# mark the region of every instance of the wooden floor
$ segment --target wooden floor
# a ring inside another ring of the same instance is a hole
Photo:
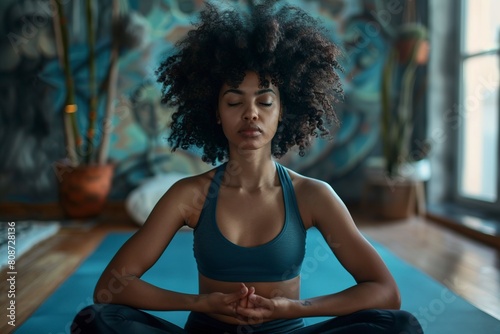
[[[454,232],[431,221],[417,217],[403,221],[381,222],[354,214],[356,222],[365,235],[384,245],[401,258],[425,272],[479,308],[500,320],[500,255],[498,251]],[[135,230],[136,226],[128,220],[121,220],[105,219],[90,229],[62,228],[58,234],[43,242],[17,260],[16,322],[17,327],[28,318],[31,314],[59,285],[95,248],[106,234],[113,231]],[[6,279],[0,281],[0,305],[6,305],[7,299]],[[0,333],[9,333],[13,328],[6,323],[6,317],[2,316],[0,323]],[[1,277],[6,277],[3,271]]]

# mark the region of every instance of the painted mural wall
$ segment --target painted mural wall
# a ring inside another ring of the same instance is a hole
[[[0,184],[0,201],[20,202],[52,202],[57,200],[57,181],[53,167],[65,154],[62,115],[65,93],[64,77],[58,58],[54,34],[53,9],[49,0],[5,0],[0,3]],[[330,36],[344,51],[342,79],[345,91],[345,102],[337,108],[341,121],[341,127],[332,129],[334,141],[316,140],[310,151],[302,158],[292,151],[280,162],[303,174],[330,182],[345,201],[356,200],[360,194],[362,183],[362,167],[368,156],[377,154],[379,138],[379,91],[382,66],[388,49],[386,31],[399,24],[405,0],[289,0],[290,3],[300,6],[323,21],[330,31]],[[122,9],[148,33],[141,46],[133,51],[122,54],[119,61],[118,96],[113,124],[110,157],[117,165],[110,198],[122,199],[134,188],[147,178],[160,173],[181,172],[192,174],[202,172],[213,167],[202,162],[197,152],[176,151],[172,154],[167,142],[169,118],[172,111],[159,103],[160,95],[154,72],[161,59],[170,53],[175,42],[187,32],[203,4],[203,0],[122,0]],[[79,121],[85,127],[88,95],[88,76],[86,36],[84,17],[84,1],[60,0],[67,16],[70,30],[71,51],[70,58],[75,78]],[[98,76],[102,81],[109,63],[110,47],[109,24],[111,12],[111,0],[100,0],[94,14],[98,39],[96,48]],[[101,97],[99,104],[101,111],[104,103]],[[240,1],[242,6],[249,6],[245,1]]]

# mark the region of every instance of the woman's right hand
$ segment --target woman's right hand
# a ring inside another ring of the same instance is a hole
[[[235,317],[235,318],[239,318],[237,311],[237,307],[248,307],[248,296],[253,288],[249,289],[245,284],[241,283],[240,285],[240,289],[236,291],[231,293],[227,293],[215,292],[205,295],[205,298],[201,298],[204,300],[206,311],[203,313],[212,313]]]

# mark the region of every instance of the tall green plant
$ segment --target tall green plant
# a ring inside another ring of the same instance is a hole
[[[70,65],[69,54],[69,35],[67,25],[67,21],[65,17],[62,5],[59,1],[55,1],[57,7],[59,30],[61,38],[62,56],[62,61],[64,72],[66,87],[66,93],[64,113],[63,112],[65,131],[65,136],[67,156],[70,161],[71,165],[75,166],[79,164],[78,154],[77,153],[82,141],[79,130],[76,116],[77,108],[75,96],[75,92],[74,81]]]
[[[98,101],[97,86],[96,71],[95,48],[95,35],[93,17],[93,0],[86,0],[86,19],[87,35],[89,55],[88,57],[89,65],[89,110],[88,117],[89,123],[86,136],[87,136],[86,147],[85,151],[84,162],[88,165],[91,161],[94,148],[94,143],[95,131],[97,115]]]
[[[111,124],[114,111],[114,102],[116,95],[116,89],[118,73],[119,41],[115,36],[120,33],[120,25],[116,24],[119,22],[119,10],[120,8],[118,0],[112,0],[112,16],[111,35],[115,37],[112,41],[110,58],[110,62],[107,80],[106,82],[107,86],[107,93],[103,126],[103,135],[97,154],[97,163],[101,165],[105,164],[109,150],[109,141],[112,127]]]
[[[412,24],[404,27],[400,33],[390,52],[382,74],[381,97],[381,132],[383,151],[386,164],[386,172],[389,178],[397,177],[398,166],[402,163],[410,160],[411,137],[413,130],[414,102],[413,96],[417,69],[420,61],[418,57],[420,49],[426,41],[427,32],[424,26]]]
[[[66,96],[64,117],[65,121],[66,145],[67,155],[72,166],[76,166],[82,163],[88,164],[93,163],[97,155],[96,150],[95,137],[98,112],[98,92],[95,49],[96,41],[94,20],[93,16],[94,8],[93,0],[86,0],[85,5],[86,9],[85,13],[87,34],[89,75],[88,126],[85,136],[85,142],[83,142],[79,127],[76,114],[78,108],[76,103],[74,81],[69,56],[70,52],[69,41],[68,22],[64,14],[64,10],[61,2],[55,1],[57,5],[57,15],[61,46],[62,67],[64,72],[66,87]],[[116,19],[116,15],[118,4],[117,0],[113,0],[113,19]],[[111,63],[110,68],[116,68],[116,55]],[[107,158],[101,155],[101,159],[104,160]],[[116,84],[116,80],[108,85]],[[107,87],[108,92],[113,89]],[[109,141],[109,134],[105,136]]]
[[[60,47],[61,63],[64,71],[66,87],[65,126],[67,154],[72,166],[76,166],[82,163],[88,164],[92,163],[105,164],[108,156],[109,141],[111,130],[111,121],[113,116],[118,72],[118,61],[120,52],[140,48],[146,44],[148,29],[147,22],[138,15],[126,12],[127,0],[112,0],[112,14],[110,23],[111,49],[109,66],[104,81],[98,86],[95,49],[96,41],[93,13],[94,0],[86,0],[86,21],[88,50],[89,86],[89,96],[88,105],[89,109],[87,130],[84,134],[86,141],[84,146],[78,126],[76,114],[77,106],[75,100],[75,90],[69,57],[69,37],[67,23],[61,2],[56,1],[57,7],[58,31],[61,37],[58,41]],[[106,91],[106,100],[102,132],[99,142],[96,141],[96,133],[98,113],[98,101],[100,93]],[[79,157],[79,152],[86,152],[83,157]]]

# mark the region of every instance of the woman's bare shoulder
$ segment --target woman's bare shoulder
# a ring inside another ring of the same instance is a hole
[[[192,191],[193,188],[200,189],[204,187],[211,182],[214,176],[215,172],[215,168],[200,174],[188,176],[179,180],[172,186],[174,190],[179,192]]]
[[[215,169],[212,169],[203,173],[186,177],[179,180],[170,187],[158,204],[161,206],[163,202],[170,205],[173,203],[182,216],[185,223],[189,226],[194,228],[198,220],[198,218],[203,208],[209,187],[215,174]]]
[[[288,169],[290,177],[291,177],[297,202],[302,219],[306,228],[316,225],[318,215],[324,214],[325,209],[329,208],[327,215],[337,215],[341,211],[343,206],[342,202],[333,189],[327,182],[302,175],[292,170]]]
[[[306,176],[300,174],[290,169],[287,169],[292,180],[293,185],[296,196],[304,196],[308,198],[317,199],[320,197],[327,196],[329,197],[335,193],[332,187],[326,182],[321,180]]]

